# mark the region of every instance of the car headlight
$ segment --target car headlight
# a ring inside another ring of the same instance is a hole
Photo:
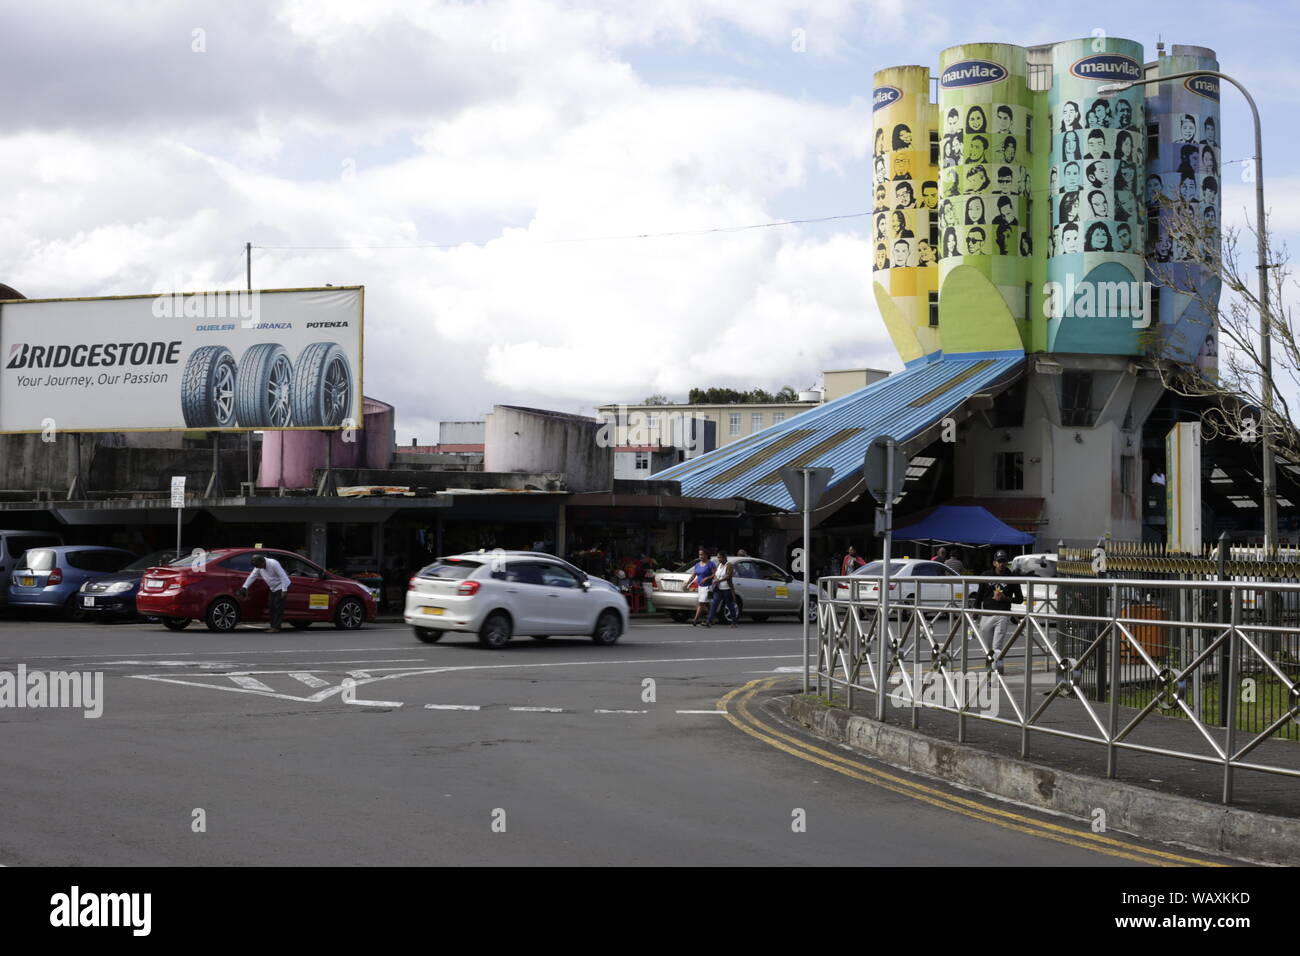
[[[110,594],[117,594],[126,592],[132,589],[132,585],[130,582],[122,581],[112,583],[105,588],[105,593]]]

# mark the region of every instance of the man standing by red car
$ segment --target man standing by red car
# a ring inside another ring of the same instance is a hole
[[[260,555],[255,555],[251,560],[253,568],[236,595],[242,599],[248,596],[248,589],[255,579],[260,578],[266,582],[270,593],[268,605],[270,624],[267,633],[277,633],[281,631],[281,622],[286,594],[291,582],[289,577],[278,560]]]

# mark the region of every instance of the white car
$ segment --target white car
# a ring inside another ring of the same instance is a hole
[[[939,562],[914,559],[894,559],[889,562],[889,593],[891,601],[937,608],[962,608],[968,591],[967,584],[959,573]],[[837,584],[837,598],[874,602],[879,599],[880,581],[856,583],[841,582]],[[876,560],[856,569],[852,577],[879,578],[884,570],[883,560]]]
[[[583,635],[602,645],[614,644],[628,627],[628,607],[622,595],[605,581],[593,577],[558,558],[536,552],[476,552],[441,558],[409,579],[404,618],[420,641],[433,644],[448,632],[473,633],[484,646],[502,648],[516,633],[542,639],[555,635]]]
[[[1036,577],[1055,578],[1057,574],[1057,555],[1053,553],[1035,553],[1014,556],[1009,563],[1009,569],[1013,575],[1020,577]],[[1033,584],[1026,582],[1021,584],[1026,600],[1026,604],[1014,604],[1012,610],[1022,615],[1027,611],[1027,602],[1032,602],[1034,608],[1039,611],[1057,611],[1057,586],[1053,584]]]

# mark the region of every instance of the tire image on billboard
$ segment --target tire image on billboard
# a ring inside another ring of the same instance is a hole
[[[241,427],[285,428],[293,424],[291,398],[293,367],[284,348],[276,343],[259,343],[246,350],[240,360],[236,380],[235,405],[236,416]]]
[[[293,367],[293,377],[291,391],[291,407],[293,423],[298,426],[329,427],[342,425],[352,409],[352,373],[346,353],[337,342],[315,342],[304,348]]]
[[[234,427],[236,423],[235,398],[237,374],[237,364],[231,350],[222,345],[207,345],[196,348],[187,361],[181,380],[181,402],[184,421],[190,428],[213,427]]]

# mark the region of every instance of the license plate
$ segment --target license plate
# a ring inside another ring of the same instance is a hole
[[[93,607],[95,603],[95,597],[84,597],[83,600],[83,606],[88,607]]]
[[[20,582],[21,586],[26,587],[31,587],[35,586],[35,579],[32,577],[21,577]]]
[[[429,615],[441,615],[444,613],[444,609],[440,607],[430,607],[426,606],[421,609],[421,613]]]
[[[666,580],[663,584],[664,589],[668,591],[681,591],[683,588],[683,582],[674,580]]]
[[[163,583],[162,579],[154,578],[149,578],[145,580],[145,587],[155,588],[160,587],[164,584]]]

